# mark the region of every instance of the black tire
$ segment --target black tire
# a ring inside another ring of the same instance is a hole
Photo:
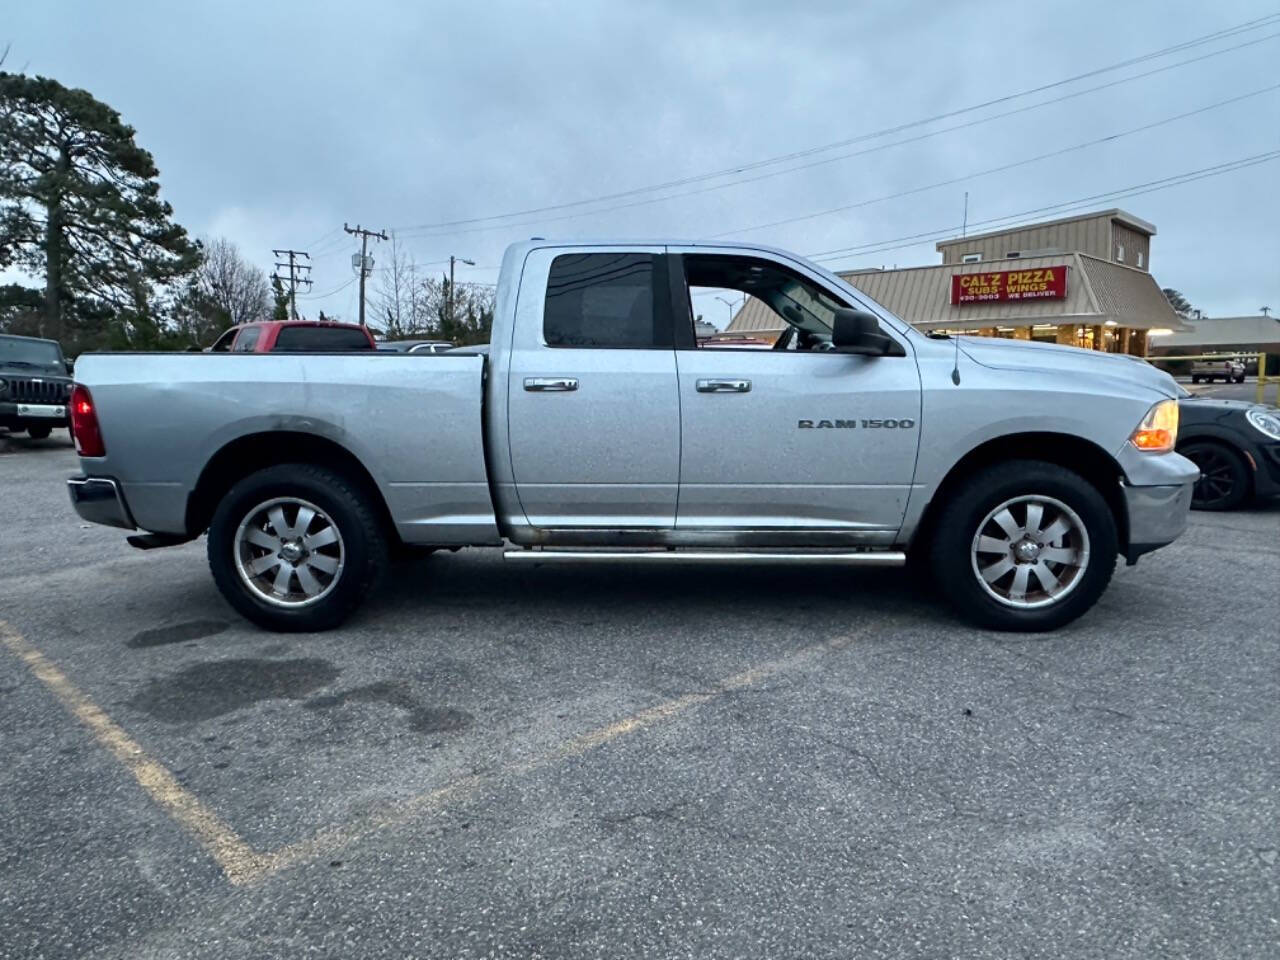
[[[982,627],[1011,631],[1049,631],[1069,623],[1091,608],[1108,585],[1116,564],[1118,537],[1115,517],[1101,493],[1084,477],[1058,465],[1032,460],[1016,460],[996,464],[980,470],[943,495],[947,497],[938,516],[931,548],[931,572],[944,593],[966,619]],[[1074,577],[1074,585],[1059,599],[1034,607],[1014,607],[996,599],[981,585],[972,550],[982,522],[1000,505],[1015,498],[1028,496],[1047,497],[1066,505],[1079,519],[1089,540],[1088,558]]]
[[[1251,493],[1250,473],[1244,459],[1237,450],[1228,444],[1210,440],[1191,440],[1178,447],[1178,452],[1194,462],[1202,472],[1193,489],[1192,508],[1207,511],[1222,511],[1236,509],[1248,499]]]
[[[1190,381],[1194,384],[1198,384],[1201,382],[1201,378],[1198,376],[1192,376]]]
[[[372,499],[376,494],[341,473],[312,464],[298,463],[268,467],[237,482],[217,505],[208,533],[207,549],[210,568],[220,592],[239,613],[261,627],[284,632],[329,630],[343,623],[374,588],[387,565],[388,537]],[[237,530],[259,506],[275,498],[295,498],[315,505],[341,536],[342,563],[323,595],[304,606],[282,606],[267,600],[250,586],[237,570]]]
[[[52,427],[41,425],[34,425],[26,428],[29,437],[34,440],[41,440],[46,439],[52,434]]]

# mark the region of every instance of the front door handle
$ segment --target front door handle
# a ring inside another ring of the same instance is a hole
[[[744,379],[699,379],[696,383],[696,391],[706,393],[745,393],[751,391],[751,381]]]
[[[574,378],[524,378],[524,390],[532,392],[563,392],[576,391],[578,387],[578,380]]]

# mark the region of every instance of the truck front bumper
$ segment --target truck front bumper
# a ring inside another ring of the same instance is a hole
[[[1189,516],[1194,480],[1183,484],[1152,486],[1138,486],[1122,485],[1128,518],[1128,543],[1125,553],[1126,562],[1131,565],[1142,555],[1169,544],[1185,531]]]
[[[66,404],[21,403],[7,400],[0,402],[0,425],[23,428],[28,425],[48,425],[54,427],[68,426],[69,418]]]
[[[1199,477],[1200,471],[1193,462],[1175,452],[1159,454],[1145,453],[1126,443],[1116,456],[1124,473],[1121,488],[1127,513],[1127,539],[1123,554],[1131,566],[1140,556],[1171,543],[1186,529],[1194,484]]]
[[[90,522],[132,530],[137,529],[124,499],[123,494],[115,480],[108,478],[74,477],[68,480],[68,490],[72,504],[79,516]]]

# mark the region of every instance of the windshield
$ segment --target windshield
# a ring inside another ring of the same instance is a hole
[[[833,300],[827,293],[816,286],[793,279],[779,287],[771,295],[765,294],[764,299],[796,326],[811,333],[830,335],[834,322],[835,311],[845,306]]]
[[[60,366],[63,361],[59,345],[52,341],[12,337],[0,337],[0,364],[9,363],[29,364],[43,366]]]

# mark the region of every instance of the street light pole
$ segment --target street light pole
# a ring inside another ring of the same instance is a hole
[[[454,307],[455,303],[454,282],[454,270],[455,262],[460,262],[466,265],[475,266],[474,261],[465,258],[457,257],[451,254],[449,258],[450,266],[450,270],[449,293],[447,307],[447,312],[450,325],[452,328],[454,321]]]
[[[716,299],[725,304],[729,310],[729,321],[731,324],[735,309],[735,302],[717,295]],[[743,295],[741,302],[745,303],[746,296]]]

